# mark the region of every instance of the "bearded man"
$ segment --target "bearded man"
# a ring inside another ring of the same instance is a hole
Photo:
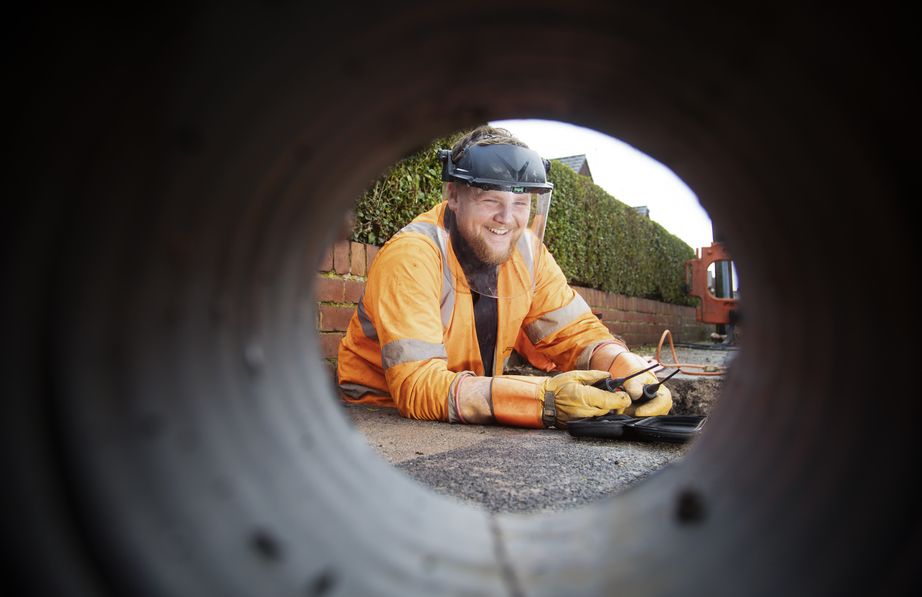
[[[366,288],[339,348],[337,373],[340,389],[347,401],[396,407],[404,417],[464,423],[563,428],[572,420],[615,412],[640,416],[667,415],[672,405],[670,390],[661,385],[655,399],[637,405],[644,384],[658,382],[649,370],[628,380],[620,391],[608,392],[591,385],[605,379],[626,377],[648,367],[647,362],[610,333],[571,286],[542,241],[553,185],[546,180],[549,163],[506,130],[483,125],[463,136],[451,150],[441,150],[443,201],[400,230],[379,251],[369,271]],[[562,373],[551,377],[502,375],[509,357],[515,349],[534,351],[553,362]]]

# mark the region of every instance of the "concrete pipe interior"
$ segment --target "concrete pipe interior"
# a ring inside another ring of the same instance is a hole
[[[23,34],[21,164],[14,179],[25,200],[14,213],[6,305],[9,357],[3,360],[8,399],[2,450],[10,488],[3,518],[15,577],[36,593],[161,595],[482,594],[831,594],[879,592],[918,584],[918,489],[903,487],[912,426],[899,416],[869,435],[869,415],[906,413],[911,393],[872,398],[851,375],[890,368],[878,345],[897,355],[909,344],[893,325],[878,325],[863,293],[848,290],[858,271],[893,279],[908,269],[898,124],[914,103],[887,18],[773,10],[757,16],[694,6],[586,1],[569,2],[382,3],[321,10],[283,3],[140,16],[32,18]],[[745,343],[707,432],[678,466],[603,504],[551,516],[493,515],[440,498],[387,467],[346,423],[320,368],[309,297],[315,266],[342,212],[382,169],[435,136],[495,118],[536,117],[573,122],[624,139],[666,164],[688,182],[725,235],[746,278]],[[889,294],[892,312],[910,309],[909,297]]]

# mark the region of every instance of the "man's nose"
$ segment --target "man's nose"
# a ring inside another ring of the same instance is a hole
[[[511,203],[500,204],[494,217],[497,222],[505,224],[510,222],[514,220],[513,213],[513,207],[515,206]]]

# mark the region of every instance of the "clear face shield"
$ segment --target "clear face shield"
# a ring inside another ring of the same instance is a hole
[[[474,293],[500,299],[515,299],[526,295],[531,291],[535,274],[542,265],[544,236],[552,192],[552,188],[483,188],[459,182],[443,183],[443,199],[447,202],[446,227],[453,250],[461,267],[451,264],[452,271],[445,274],[457,293],[465,294]]]

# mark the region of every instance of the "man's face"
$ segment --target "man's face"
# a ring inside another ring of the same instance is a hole
[[[489,264],[498,265],[508,260],[528,223],[531,207],[531,197],[528,193],[518,194],[512,192],[483,190],[453,183],[449,194],[448,207],[453,211],[459,231],[481,261]]]

